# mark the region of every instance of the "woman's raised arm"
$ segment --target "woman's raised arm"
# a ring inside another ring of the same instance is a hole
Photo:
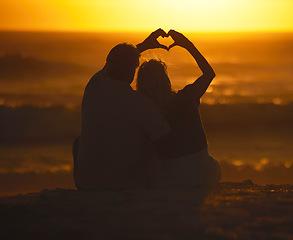
[[[194,45],[191,41],[187,39],[184,35],[174,30],[171,30],[167,33],[173,38],[174,42],[173,44],[169,46],[169,51],[172,47],[176,46],[180,46],[186,49],[193,57],[194,58],[203,74],[203,75],[198,78],[192,85],[192,86],[193,91],[199,99],[206,91],[211,82],[215,76],[215,73],[213,69],[207,61]]]

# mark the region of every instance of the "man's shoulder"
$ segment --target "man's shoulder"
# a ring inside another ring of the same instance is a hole
[[[104,69],[100,70],[94,74],[91,78],[89,82],[97,81],[100,80],[105,79],[105,74],[103,70]]]
[[[94,83],[95,83],[104,78],[103,75],[103,71],[101,70],[97,72],[96,72],[90,79],[86,86],[85,90],[89,89],[89,88],[93,87]]]

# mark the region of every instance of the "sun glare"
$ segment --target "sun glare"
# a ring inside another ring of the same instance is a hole
[[[180,0],[123,0],[125,1],[111,0],[104,1],[98,0],[65,0],[61,1],[57,0],[45,0],[41,1],[27,0],[19,0],[17,4],[13,1],[7,0],[2,0],[0,12],[0,29],[12,29],[19,30],[23,29],[50,30],[70,30],[127,31],[148,31],[160,27],[168,29],[173,28],[183,31],[219,32],[228,31],[293,31],[293,16],[291,12],[293,6],[293,2],[289,0]]]

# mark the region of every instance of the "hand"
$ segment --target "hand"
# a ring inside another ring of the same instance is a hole
[[[160,36],[164,38],[164,37],[168,37],[168,36],[165,31],[161,29],[157,29],[157,30],[153,32],[141,43],[146,51],[146,49],[149,49],[161,48],[167,50],[168,50],[168,47],[164,45],[159,43],[157,39]]]
[[[170,30],[168,33],[168,36],[171,36],[174,41],[174,43],[169,46],[168,50],[169,50],[173,47],[176,46],[180,46],[187,49],[193,46],[192,42],[189,40],[182,34],[174,30]]]

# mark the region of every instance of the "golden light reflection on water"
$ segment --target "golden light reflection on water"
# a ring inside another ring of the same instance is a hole
[[[212,105],[216,104],[216,100],[212,98],[205,97],[203,100],[203,103],[207,104]]]
[[[291,168],[291,167],[293,163],[288,161],[286,161],[284,165],[286,168]]]
[[[71,172],[73,168],[71,164],[60,164],[62,165],[55,166],[51,166],[49,167],[45,165],[43,166],[30,166],[16,167],[12,170],[11,170],[4,168],[0,168],[0,174],[15,173],[21,174],[30,173],[42,174],[47,173],[54,173],[62,171],[69,172]]]
[[[126,35],[99,33],[93,34],[45,33],[36,35],[27,33],[27,37],[18,32],[17,38],[18,40],[15,44],[15,35],[6,33],[4,40],[0,40],[0,51],[5,55],[0,57],[4,62],[12,58],[4,52],[16,52],[18,57],[13,57],[29,67],[24,70],[28,77],[18,76],[7,81],[0,81],[1,89],[0,104],[10,106],[30,105],[45,106],[62,105],[71,108],[80,105],[84,88],[91,75],[103,65],[108,51],[115,44],[113,38],[120,42],[127,40],[136,44],[148,34],[132,34]],[[237,34],[193,34],[191,39],[198,47],[216,71],[216,76],[203,98],[203,102],[209,104],[221,103],[225,104],[244,103],[272,103],[276,105],[288,104],[293,101],[292,69],[292,53],[290,49],[292,42],[292,34]],[[202,74],[194,60],[186,50],[177,47],[170,51],[158,50],[146,51],[142,56],[142,60],[158,57],[165,61],[168,67],[169,75],[175,90],[181,89],[187,84],[191,84]],[[45,69],[49,66],[51,77],[44,73],[37,75],[33,78],[30,77],[40,65]],[[68,71],[64,76],[58,73],[59,69],[56,63],[69,64]],[[43,46],[50,46],[50,48],[39,51]],[[23,40],[27,40],[27,45],[22,44]],[[249,53],[250,49],[254,50],[254,54]],[[275,49],[272,53],[266,49]],[[260,44],[261,48],[254,49]],[[35,64],[30,63],[31,58]],[[68,63],[78,64],[73,65]]]
[[[244,163],[242,160],[235,160],[231,162],[234,164],[232,165],[237,166],[239,167],[245,164]]]
[[[46,173],[54,173],[62,171],[71,172],[73,167],[73,162],[71,154],[71,145],[66,144],[50,145],[33,145],[23,146],[21,145],[16,148],[12,146],[1,147],[0,150],[1,154],[0,169],[0,173],[4,174],[7,173],[16,173],[20,174],[31,173],[41,174]]]
[[[210,85],[206,91],[208,93],[212,93],[214,89],[212,85]]]
[[[225,96],[231,96],[235,95],[235,91],[232,89],[226,89],[222,91],[222,94]]]
[[[256,171],[257,170],[259,171],[261,170],[267,165],[271,162],[270,161],[268,158],[263,158],[257,163],[256,163],[254,167]]]
[[[277,97],[278,98],[273,98],[272,101],[275,105],[280,105],[284,104],[284,101],[281,99]]]

